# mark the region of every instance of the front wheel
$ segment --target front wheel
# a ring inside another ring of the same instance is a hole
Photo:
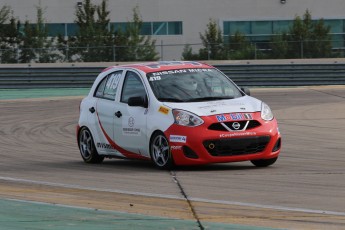
[[[169,143],[167,139],[164,135],[163,133],[159,132],[154,135],[151,140],[150,145],[150,152],[151,158],[153,162],[158,168],[163,169],[170,169],[172,168],[174,164],[170,149]]]
[[[80,132],[79,135],[78,139],[79,143],[78,142],[81,155],[85,163],[101,163],[104,159],[104,157],[99,155],[96,149],[91,133],[86,127],[83,127]]]
[[[266,159],[254,160],[250,161],[253,162],[251,163],[258,167],[265,167],[269,166],[273,164],[277,161],[278,157],[274,157],[276,158]]]

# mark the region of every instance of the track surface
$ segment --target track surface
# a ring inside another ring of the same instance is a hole
[[[172,171],[161,171],[156,169],[148,162],[120,160],[105,160],[101,165],[92,165],[83,163],[77,147],[75,135],[75,126],[77,122],[80,97],[73,97],[37,99],[5,100],[0,101],[0,198],[9,198],[108,210],[196,221],[196,229],[206,229],[209,222],[228,223],[241,225],[291,229],[345,229],[345,86],[328,87],[289,88],[269,89],[252,89],[252,95],[263,100],[269,104],[278,120],[283,139],[281,156],[273,166],[266,168],[256,168],[249,162],[209,165],[197,167],[180,167]]]

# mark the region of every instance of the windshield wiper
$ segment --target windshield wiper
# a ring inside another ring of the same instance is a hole
[[[219,97],[219,96],[217,97],[207,97],[195,98],[187,100],[186,102],[194,102],[205,101],[218,100],[233,99],[234,99],[234,97],[226,96]]]
[[[169,102],[184,102],[186,101],[175,98],[156,98],[160,101]]]

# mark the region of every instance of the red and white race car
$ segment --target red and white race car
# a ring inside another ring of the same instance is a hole
[[[77,138],[81,156],[86,163],[100,163],[106,158],[123,158],[152,160],[158,168],[168,169],[175,165],[191,165],[226,162],[251,161],[255,165],[261,167],[269,166],[277,160],[281,146],[281,138],[276,121],[268,105],[261,101],[249,96],[223,73],[210,65],[189,61],[174,61],[170,62],[160,62],[114,66],[106,69],[98,75],[87,97],[83,99],[80,105],[80,115],[77,130]]]

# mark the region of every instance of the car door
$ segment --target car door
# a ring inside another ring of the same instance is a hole
[[[127,70],[124,81],[122,87],[120,100],[116,108],[115,114],[114,137],[114,141],[120,145],[123,148],[133,153],[139,154],[147,157],[149,153],[146,151],[147,139],[147,133],[146,129],[147,121],[147,108],[140,106],[128,106],[128,99],[132,97],[137,97],[139,96],[145,98],[147,101],[147,93],[146,88],[141,78],[139,73],[133,71]]]
[[[116,107],[116,98],[119,84],[122,78],[123,71],[115,71],[117,72],[110,73],[100,84],[98,89],[96,90],[95,97],[97,97],[96,106],[96,113],[99,130],[97,131],[101,134],[100,139],[97,143],[95,143],[100,152],[110,155],[120,155],[112,141],[114,137],[114,123]]]

